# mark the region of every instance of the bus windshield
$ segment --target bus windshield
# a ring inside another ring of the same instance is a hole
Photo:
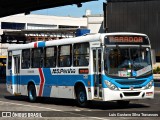
[[[106,74],[111,76],[118,77],[137,77],[149,75],[152,73],[151,65],[150,48],[148,47],[132,47],[130,48],[126,47],[108,47],[110,48],[105,48],[104,57],[104,66]]]

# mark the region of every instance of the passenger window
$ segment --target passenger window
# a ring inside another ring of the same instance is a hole
[[[39,68],[43,67],[43,48],[34,48],[36,49],[32,49],[32,68]]]
[[[48,68],[51,67],[56,67],[56,63],[57,51],[56,47],[47,47],[45,50],[45,56],[44,67]]]
[[[70,45],[65,45],[63,46],[59,46],[59,53],[58,62],[59,60],[58,66],[61,67],[70,67],[72,63],[72,53],[71,55],[72,46]]]
[[[76,43],[78,44],[74,44],[74,59],[73,57],[74,61],[73,59],[74,63],[74,66],[88,66],[89,64],[89,43]]]
[[[21,60],[22,64],[22,69],[25,69],[30,68],[30,49],[24,49],[26,50],[22,50],[22,62]]]

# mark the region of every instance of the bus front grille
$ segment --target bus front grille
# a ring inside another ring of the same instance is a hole
[[[140,92],[123,92],[124,96],[139,96]]]
[[[116,82],[122,85],[140,85],[144,83],[146,81],[144,80],[116,80]]]

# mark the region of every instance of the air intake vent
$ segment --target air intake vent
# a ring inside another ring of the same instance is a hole
[[[124,92],[124,94],[123,92],[124,96],[139,96],[140,92]]]
[[[144,80],[116,80],[116,82],[122,85],[140,85],[144,83],[146,81]]]

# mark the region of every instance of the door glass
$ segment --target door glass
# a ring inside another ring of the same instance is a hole
[[[101,81],[101,49],[95,49],[97,50],[93,50],[93,64],[94,78],[94,95],[97,99],[97,97],[102,97],[102,92],[101,88],[102,90]]]
[[[14,69],[15,67],[14,73],[17,74],[20,72],[20,60],[19,56],[15,56],[14,59],[15,66]]]
[[[93,50],[93,71],[96,72],[96,50]]]

